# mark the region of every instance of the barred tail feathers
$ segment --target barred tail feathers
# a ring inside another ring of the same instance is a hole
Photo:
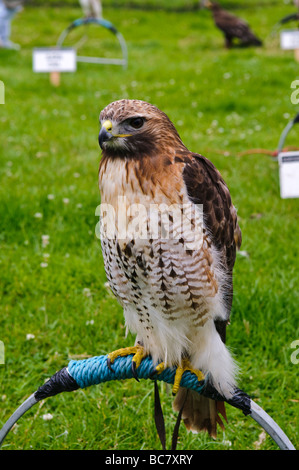
[[[198,394],[197,392],[184,388],[180,388],[173,402],[173,410],[179,412],[183,406],[182,418],[187,429],[195,433],[202,431],[208,432],[211,437],[216,438],[217,436],[217,422],[223,430],[224,426],[220,413],[226,422],[227,420],[224,403],[225,402],[216,401]]]

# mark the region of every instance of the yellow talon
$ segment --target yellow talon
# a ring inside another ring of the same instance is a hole
[[[183,359],[181,364],[177,367],[175,374],[174,382],[172,392],[174,395],[178,392],[183,374],[185,371],[189,371],[193,373],[197,376],[199,382],[200,381],[204,380],[204,374],[199,370],[192,368],[192,367],[189,360],[187,359]],[[166,366],[164,362],[160,362],[155,368],[155,372],[159,374],[163,372],[167,366]]]
[[[132,368],[133,376],[134,376],[136,380],[138,380],[137,373],[136,375],[136,370],[140,365],[142,360],[146,355],[146,354],[143,347],[138,342],[135,346],[131,347],[122,348],[114,351],[108,354],[107,359],[107,363],[108,367],[112,370],[111,366],[117,357],[124,357],[133,354],[132,363]]]
[[[133,349],[135,348],[135,353],[132,359],[132,362],[135,363],[135,369],[137,369],[141,363],[142,359],[147,356],[146,355],[146,354],[143,347],[139,344],[137,344]]]
[[[164,362],[162,362],[158,364],[155,368],[155,372],[159,373],[158,374],[162,373],[165,369],[166,367]]]
[[[136,348],[134,347],[125,347],[127,348],[122,348],[114,351],[108,354],[108,359],[110,359],[110,363],[112,364],[118,356],[119,357],[123,357],[131,354],[135,354],[136,352]]]
[[[178,392],[183,374],[185,371],[189,371],[193,373],[197,376],[198,380],[198,381],[202,381],[204,378],[204,374],[199,370],[192,368],[192,367],[189,360],[187,359],[183,359],[181,365],[178,366],[175,375],[173,387],[172,392],[174,396],[177,392]]]

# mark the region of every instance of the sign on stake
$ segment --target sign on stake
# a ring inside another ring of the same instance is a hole
[[[282,49],[285,50],[294,50],[294,56],[296,61],[299,62],[299,29],[295,29],[297,30],[287,30],[281,31],[280,38],[280,44]]]
[[[280,191],[281,198],[299,198],[299,152],[293,151],[289,152],[282,152],[278,154],[279,169]]]
[[[299,198],[299,151],[283,151],[284,142],[288,134],[295,124],[299,124],[299,112],[285,127],[280,137],[278,148],[279,177],[280,187],[280,192],[281,198]]]
[[[71,48],[61,48],[54,47],[50,48],[34,48],[33,53],[33,71],[37,73],[50,73],[50,81],[52,85],[56,86],[60,86],[60,73],[65,72],[75,72],[77,68],[77,62],[76,53],[75,49]]]

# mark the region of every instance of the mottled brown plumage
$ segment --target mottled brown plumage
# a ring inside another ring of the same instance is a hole
[[[224,344],[226,326],[229,320],[232,300],[232,274],[237,245],[241,244],[241,238],[236,211],[232,204],[229,191],[219,172],[209,160],[187,149],[169,118],[155,106],[136,100],[120,100],[107,106],[100,114],[102,128],[99,138],[103,153],[99,171],[99,181],[102,205],[112,208],[114,233],[109,235],[103,231],[101,241],[106,273],[112,290],[123,307],[127,328],[137,335],[137,340],[143,344],[145,352],[153,357],[154,362],[164,361],[170,366],[179,365],[183,358],[189,358],[193,367],[209,374],[209,379],[215,388],[226,397],[230,397],[235,385],[236,366]],[[184,407],[183,418],[187,428],[194,431],[207,430],[211,435],[216,436],[216,423],[222,424],[218,412],[225,416],[224,405],[189,391]],[[139,221],[144,222],[146,234],[142,237],[136,228],[133,210],[138,205]],[[174,402],[174,409],[179,411],[185,399],[185,390],[180,388]],[[152,231],[152,220],[157,221],[157,232]],[[159,206],[159,212],[153,216],[152,206]]]
[[[232,46],[233,40],[235,38],[239,39],[243,45],[248,46],[252,45],[257,46],[261,46],[262,42],[252,31],[247,23],[243,20],[225,10],[216,2],[208,2],[208,6],[212,11],[213,17],[215,24],[223,33],[225,37],[225,44],[228,49]]]

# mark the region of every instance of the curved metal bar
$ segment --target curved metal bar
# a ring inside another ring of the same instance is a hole
[[[84,388],[113,380],[121,380],[133,378],[132,363],[132,355],[122,357],[118,357],[112,365],[112,371],[107,364],[107,356],[97,356],[85,360],[75,361],[70,361],[67,367],[63,368],[55,374],[23,403],[13,414],[8,420],[0,431],[0,447],[12,427],[24,413],[41,400],[65,391],[73,391],[79,388]],[[274,420],[243,391],[239,389],[235,389],[235,393],[231,399],[227,400],[218,393],[210,384],[207,375],[204,381],[199,382],[194,373],[187,371],[182,376],[181,386],[192,389],[203,395],[216,400],[225,401],[231,405],[243,411],[244,414],[252,417],[272,438],[282,450],[294,450],[296,449]],[[158,374],[150,357],[145,357],[136,371],[139,379],[144,379],[159,380],[173,385],[176,368],[168,368]]]
[[[20,418],[22,416],[34,405],[39,401],[35,398],[35,394],[33,394],[23,402],[11,416],[4,425],[2,429],[0,431],[0,446],[1,446],[5,438],[13,426]]]
[[[283,149],[284,143],[287,136],[290,131],[295,124],[299,122],[299,112],[292,120],[288,122],[288,123],[283,130],[282,135],[281,133],[280,139],[278,145],[278,153],[280,153]]]
[[[284,144],[286,138],[288,134],[292,128],[294,124],[293,120],[289,122],[284,129],[280,137],[279,143],[278,146],[278,153],[280,153],[282,151]]]
[[[250,401],[251,407],[251,411],[250,416],[268,433],[277,444],[281,450],[296,450],[293,445],[285,434],[273,419],[258,405],[252,400]]]
[[[81,56],[77,56],[77,60],[80,62],[96,63],[105,64],[123,65],[124,68],[126,68],[128,63],[128,53],[127,46],[125,40],[123,36],[112,23],[107,20],[103,19],[91,18],[79,18],[71,23],[60,35],[56,44],[57,47],[62,47],[63,43],[70,32],[72,30],[77,27],[90,24],[96,24],[105,28],[112,32],[117,38],[121,48],[123,59],[102,58],[98,57]]]

